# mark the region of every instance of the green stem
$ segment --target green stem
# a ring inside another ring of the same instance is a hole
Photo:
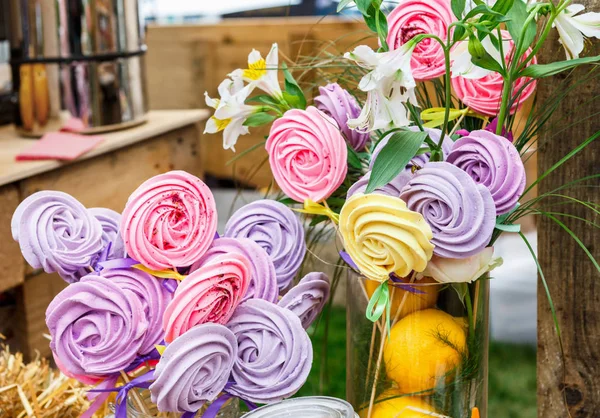
[[[473,307],[472,305],[470,289],[468,284],[466,284],[467,290],[465,299],[466,309],[467,307],[468,320],[469,346],[474,342],[475,336],[475,325],[473,322],[474,317],[473,312]]]
[[[452,103],[451,86],[451,80],[450,57],[450,47],[442,46],[444,51],[445,63],[445,106],[444,121],[442,130],[438,144],[438,151],[442,149],[441,145],[448,130],[449,117],[450,113],[450,107]]]
[[[512,90],[512,75],[510,71],[509,71],[507,76],[504,80],[500,111],[498,117],[496,132],[497,136],[502,134],[502,130],[508,109],[508,105],[512,98],[510,97]]]

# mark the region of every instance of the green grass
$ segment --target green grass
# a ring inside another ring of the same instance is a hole
[[[537,418],[536,405],[536,355],[535,348],[527,345],[517,345],[492,342],[490,346],[489,381],[489,418]],[[346,317],[344,308],[334,307],[330,317],[328,339],[326,346],[326,354],[324,350],[324,339],[326,321],[325,312],[316,328],[308,330],[313,341],[314,353],[313,369],[306,384],[297,395],[304,396],[321,394],[345,399],[346,359],[345,351],[346,335]],[[320,373],[325,368],[329,373]]]

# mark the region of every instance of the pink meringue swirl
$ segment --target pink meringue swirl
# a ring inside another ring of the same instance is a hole
[[[280,118],[273,123],[266,145],[270,164],[275,180],[283,192],[291,198],[299,202],[303,202],[308,199],[318,202],[325,200],[341,185],[345,178],[347,171],[347,147],[344,139],[340,132],[337,122],[316,108],[311,106],[305,110],[293,109],[288,111]]]
[[[209,188],[198,178],[184,171],[173,171],[150,178],[143,183],[129,198],[123,213],[120,229],[128,255],[150,269],[159,270],[169,268],[190,266],[204,254],[212,242],[217,228],[217,216],[214,198]]]
[[[459,139],[454,143],[452,151],[446,161],[466,171],[476,183],[485,185],[490,191],[494,200],[497,215],[507,214],[515,207],[525,188],[526,182],[525,168],[518,151],[508,139],[485,130],[477,130]]]
[[[403,189],[400,198],[405,201],[410,210],[420,213],[431,227],[433,234],[434,254],[446,258],[465,258],[481,252],[489,243],[496,223],[496,214],[494,202],[490,192],[485,186],[478,184],[465,172],[459,168],[447,162],[429,162],[421,169],[417,171],[413,178]]]
[[[447,31],[450,24],[456,20],[451,9],[449,0],[401,0],[387,18],[389,27],[387,39],[387,43],[391,50],[395,50],[416,36],[422,34],[433,34],[445,41],[447,37]],[[432,39],[424,39],[416,46],[411,59],[411,67],[415,80],[429,80],[442,76],[445,71],[445,61],[443,49],[439,43]]]
[[[238,253],[229,253],[215,256],[185,278],[177,288],[171,301],[167,306],[163,318],[163,328],[165,332],[165,341],[169,343],[194,326],[208,322],[226,324],[247,291],[253,264],[245,256]]]
[[[499,113],[501,102],[504,81],[501,75],[495,71],[482,78],[476,79],[467,78],[460,76],[453,77],[451,83],[457,97],[467,106],[479,113],[489,116],[495,116]],[[513,98],[514,102],[509,110],[511,114],[515,113],[526,100],[535,93],[537,82],[525,77],[521,77],[515,81],[513,89]],[[514,44],[508,32],[503,30],[505,61],[510,64],[514,51]],[[527,65],[537,64],[537,58],[535,56]],[[526,51],[525,56],[529,56],[532,52],[531,47]]]
[[[75,283],[70,285],[58,294],[49,305],[46,311],[46,321],[51,337],[50,348],[64,369],[73,375],[92,377],[104,376],[119,372],[129,366],[139,353],[148,330],[148,322],[140,299],[110,279],[90,274]]]
[[[262,247],[250,239],[246,238],[229,238],[225,237],[216,239],[210,248],[200,260],[192,265],[190,272],[197,270],[203,264],[222,254],[235,253],[243,255],[250,261],[252,266],[248,288],[247,292],[242,299],[242,302],[249,299],[256,298],[267,300],[271,302],[277,302],[279,292],[276,272],[275,267],[268,254]]]
[[[152,401],[157,404],[159,411],[185,412],[196,412],[207,402],[214,401],[227,384],[238,351],[236,338],[232,332],[223,325],[208,323],[194,327],[167,346],[154,372],[155,381],[150,387]]]

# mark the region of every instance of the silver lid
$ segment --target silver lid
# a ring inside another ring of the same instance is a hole
[[[244,418],[281,418],[285,417],[302,418],[358,418],[351,405],[346,401],[330,397],[301,397],[287,400],[265,406],[257,409],[245,415]]]

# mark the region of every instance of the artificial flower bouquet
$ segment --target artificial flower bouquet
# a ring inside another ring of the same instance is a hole
[[[40,191],[28,197],[19,205],[12,218],[12,233],[28,263],[49,273],[56,272],[70,284],[56,296],[47,308],[46,319],[51,338],[50,346],[57,365],[64,374],[90,386],[91,408],[82,416],[90,417],[109,399],[115,404],[115,418],[131,416],[237,417],[237,399],[243,399],[250,408],[282,400],[295,394],[305,382],[312,366],[313,350],[306,330],[317,317],[329,296],[330,282],[325,274],[313,271],[293,285],[305,255],[305,234],[298,216],[284,204],[270,200],[259,200],[242,207],[229,219],[222,237],[217,233],[217,214],[215,200],[210,190],[199,178],[182,171],[173,171],[150,178],[131,194],[122,214],[103,208],[87,208],[70,195],[56,191]]]
[[[580,204],[584,209],[595,211],[593,203],[573,201],[561,191],[575,184],[584,188],[590,179],[569,179],[559,190],[529,199],[526,195],[542,179],[598,137],[593,135],[527,186],[524,162],[535,150],[536,135],[551,131],[550,116],[573,83],[582,83],[596,76],[594,65],[600,57],[582,57],[586,41],[600,37],[600,16],[566,0],[557,3],[516,0],[401,0],[389,11],[378,0],[341,0],[339,10],[353,5],[361,12],[378,48],[360,44],[340,57],[328,53],[295,63],[280,63],[276,43],[264,60],[258,51],[250,52],[247,68],[233,71],[219,86],[219,98],[206,97],[206,104],[216,110],[206,126],[206,133],[223,132],[223,146],[234,150],[237,138],[257,126],[272,125],[264,144],[275,182],[282,193],[276,198],[306,216],[308,234],[326,225],[335,232],[341,245],[336,271],[348,270],[348,398],[364,418],[428,416],[458,418],[487,416],[487,345],[489,272],[503,261],[494,256],[493,244],[502,233],[520,234],[536,258],[517,221],[525,215],[545,215],[571,234],[593,260],[592,255],[559,219],[563,215],[556,207],[566,203]],[[534,103],[537,80],[592,63],[591,71],[581,80],[566,79],[547,102]],[[536,57],[555,27],[566,54],[566,60],[540,64]],[[308,70],[324,81],[311,101],[312,80],[294,79],[293,70]],[[553,197],[552,209],[543,206],[547,197]],[[279,82],[280,71],[284,80],[283,89]]]

